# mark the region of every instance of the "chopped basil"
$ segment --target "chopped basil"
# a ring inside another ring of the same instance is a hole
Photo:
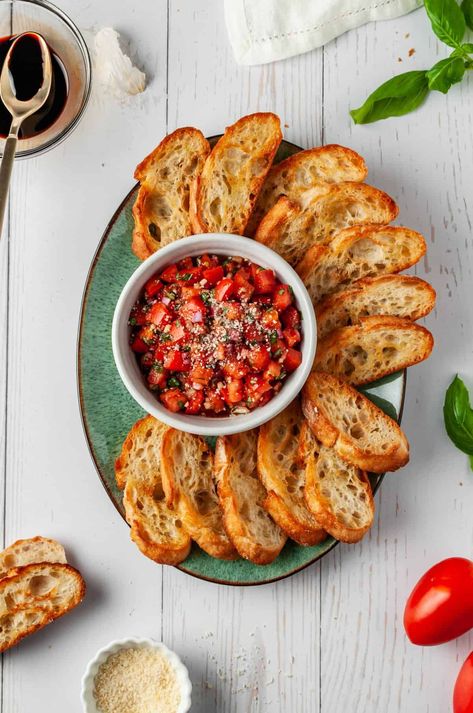
[[[137,322],[136,318],[134,317],[130,317],[129,320],[128,324],[131,326],[136,326]]]
[[[275,343],[276,342],[278,338],[278,334],[276,330],[272,332],[271,331],[270,337],[270,341],[271,343]]]
[[[208,304],[210,302],[212,295],[212,291],[202,291],[201,296],[201,298],[204,303],[204,304]]]
[[[191,347],[188,345],[186,345],[181,348],[181,351],[185,352],[189,352],[191,351]]]
[[[179,408],[182,409],[185,407],[185,402],[180,400],[179,399],[178,404]]]
[[[176,279],[179,281],[188,281],[191,279],[192,275],[192,273],[179,273],[176,275]]]
[[[282,380],[286,377],[287,373],[283,370],[282,370],[279,375],[280,376],[276,377],[276,380]]]
[[[171,291],[165,290],[164,293],[165,296],[169,299],[173,301],[177,298],[177,294]]]
[[[159,362],[155,362],[152,366],[151,368],[158,373],[162,373],[163,369],[163,367],[161,363]]]
[[[176,377],[172,377],[167,380],[167,386],[170,387],[180,387],[180,381]]]
[[[160,338],[162,342],[167,342],[171,340],[171,335],[168,333],[163,332],[162,334],[161,332],[161,336]]]
[[[280,357],[282,355],[282,351],[281,349],[277,349],[274,353],[273,355],[276,359]]]

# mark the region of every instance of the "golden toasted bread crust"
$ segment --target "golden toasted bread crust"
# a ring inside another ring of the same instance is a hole
[[[199,173],[210,151],[208,142],[200,131],[192,127],[183,127],[166,136],[161,142],[135,169],[135,178],[140,181],[140,188],[133,209],[135,225],[132,241],[133,252],[140,259],[145,259],[161,247],[175,240],[192,234],[191,220],[189,214],[189,193],[191,184]]]
[[[193,186],[193,194],[191,202],[191,219],[194,232],[225,232],[243,235],[260,191],[271,165],[282,138],[279,117],[271,113],[256,113],[241,118],[225,130],[224,134],[214,146]]]
[[[253,236],[264,215],[271,209],[280,196],[284,195],[291,199],[298,199],[301,194],[320,182],[364,181],[368,172],[364,159],[353,150],[336,144],[330,144],[301,151],[272,166],[265,181],[257,201],[246,230],[246,235]]]
[[[10,620],[11,630],[6,629],[1,635],[0,652],[7,650],[26,637],[66,614],[79,604],[85,596],[86,588],[85,582],[78,570],[67,564],[61,563],[41,563],[27,565],[13,570],[8,576],[0,581],[0,597],[2,613],[0,620]],[[49,576],[57,577],[58,583],[53,591],[43,594],[35,594],[30,585],[35,578],[42,578]],[[72,590],[68,596],[63,592],[58,590],[60,580],[68,580]],[[60,607],[53,604],[53,598],[61,595],[66,597],[64,601]],[[9,600],[15,601],[14,605],[8,604]],[[19,620],[26,616],[26,621]],[[0,621],[1,626],[3,630],[3,621]]]
[[[213,476],[213,455],[208,445],[201,437],[168,428],[164,434],[161,447],[161,468],[164,490],[168,504],[174,509],[183,523],[184,527],[201,548],[210,555],[219,559],[232,560],[237,558],[237,552],[229,539],[225,530]]]
[[[380,315],[362,318],[357,325],[343,327],[334,330],[318,342],[314,369],[338,376],[355,385],[363,385],[374,381],[418,363],[429,357],[433,348],[433,336],[427,329],[406,319],[390,316]]]
[[[312,372],[303,389],[302,409],[312,431],[323,445],[334,448],[341,458],[369,472],[381,473],[397,470],[409,461],[409,444],[399,425],[376,406],[365,396],[341,379],[326,373]]]

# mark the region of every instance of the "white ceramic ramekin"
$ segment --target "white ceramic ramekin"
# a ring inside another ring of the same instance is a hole
[[[315,354],[317,337],[315,313],[308,293],[300,278],[290,265],[279,255],[264,245],[254,240],[230,234],[212,234],[208,233],[182,239],[160,249],[139,266],[127,282],[116,305],[112,329],[112,347],[117,368],[124,384],[133,397],[147,412],[166,424],[183,431],[207,436],[224,435],[242,432],[256,427],[268,421],[289,405],[301,390],[311,370]],[[220,417],[210,417],[172,413],[162,405],[147,387],[134,355],[129,345],[130,328],[128,322],[130,311],[148,279],[168,265],[190,256],[197,256],[206,253],[229,256],[240,256],[266,268],[271,268],[282,283],[289,284],[293,288],[296,305],[302,314],[302,364],[286,378],[280,391],[265,405],[245,414]]]
[[[159,651],[165,656],[175,673],[181,693],[181,701],[176,713],[187,713],[191,706],[191,694],[192,688],[187,669],[177,655],[163,644],[152,639],[138,638],[130,638],[122,640],[113,641],[98,651],[96,655],[89,663],[82,679],[81,699],[84,713],[101,713],[96,705],[93,693],[94,689],[94,679],[100,666],[111,655],[116,653],[122,649],[133,648],[145,648],[150,647]]]

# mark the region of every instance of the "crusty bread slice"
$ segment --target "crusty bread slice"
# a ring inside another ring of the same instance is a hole
[[[435,305],[436,293],[432,286],[425,281],[414,276],[398,275],[383,275],[373,278],[365,278],[355,282],[345,290],[325,297],[316,307],[318,338],[323,338],[334,329],[359,323],[362,317],[380,315],[401,317],[415,321],[429,313]]]
[[[304,282],[315,304],[326,295],[341,289],[360,278],[370,277],[399,272],[417,263],[426,252],[426,244],[422,235],[407,228],[399,226],[371,225],[362,226],[358,225],[338,232],[328,246],[316,245],[309,249],[295,268]]]
[[[355,385],[364,385],[418,363],[429,357],[433,347],[433,336],[427,329],[406,319],[381,315],[361,318],[358,324],[337,329],[331,332],[323,339],[318,342],[314,369],[336,375]]]
[[[167,426],[150,416],[146,416],[134,425],[124,441],[121,453],[115,464],[115,472],[118,486],[125,489],[123,502],[127,521],[131,528],[131,537],[142,553],[154,561],[163,564],[175,565],[187,558],[191,548],[191,540],[181,521],[165,502],[160,465],[161,441]]]
[[[303,388],[302,408],[313,433],[323,445],[333,448],[344,460],[370,472],[381,473],[398,469],[409,461],[409,446],[406,438],[397,423],[385,414],[366,397],[341,379],[326,373],[312,372]]]
[[[214,460],[212,451],[203,438],[171,428],[168,428],[163,437],[161,447],[161,467],[164,490],[168,504],[175,509],[184,526],[191,536],[205,552],[216,558],[229,560],[236,559],[237,553],[225,531],[214,479]]]
[[[81,602],[85,594],[85,583],[79,572],[68,564],[60,563],[40,563],[23,566],[11,571],[9,575],[0,581],[0,651],[4,651],[17,643],[26,636],[34,632],[67,613]]]
[[[241,118],[234,124],[227,128],[223,136],[215,145],[205,163],[200,175],[195,179],[191,204],[191,219],[195,233],[223,232],[243,235],[257,198],[271,165],[282,138],[279,118],[273,113],[256,113]]]
[[[299,399],[296,399],[291,405],[260,428],[258,440],[257,465],[258,475],[267,492],[263,505],[275,521],[290,538],[302,545],[315,545],[326,539],[326,533],[320,526],[316,519],[308,509],[304,500],[305,460],[301,458],[300,447],[301,426],[304,420]]]
[[[28,539],[22,539],[15,542],[0,553],[0,579],[4,578],[13,569],[21,566],[25,566],[29,564],[46,562],[53,563],[67,563],[64,547],[57,541],[39,536],[36,537]]]
[[[334,183],[352,181],[357,182],[364,181],[368,172],[364,159],[353,150],[336,144],[332,144],[313,148],[298,152],[277,164],[272,166],[264,183],[247,227],[246,235],[253,236],[262,218],[274,205],[280,196],[284,195],[293,200],[299,200],[306,191],[321,182]]]
[[[139,259],[145,259],[158,249],[177,239],[193,234],[189,214],[189,199],[190,186],[200,171],[210,151],[208,142],[200,131],[191,127],[183,127],[165,137],[161,143],[137,166],[134,176],[141,183],[133,210],[135,225],[133,233],[132,250]]]
[[[306,465],[304,494],[308,507],[330,535],[341,541],[349,543],[359,542],[373,523],[375,508],[370,483],[366,472],[344,461],[333,448],[321,446],[318,453],[313,452],[309,454]]]
[[[215,470],[218,486],[218,492],[223,514],[225,528],[236,549],[242,557],[260,565],[269,564],[278,556],[286,541],[286,535],[272,519],[265,509],[266,490],[257,476],[257,429],[239,434],[218,438],[215,453]]]
[[[297,265],[303,257],[308,249],[315,245],[324,245],[330,242],[337,232],[353,225],[376,224],[387,224],[397,216],[398,209],[392,198],[382,191],[367,184],[354,182],[345,182],[336,184],[320,184],[309,190],[297,201],[282,196],[265,216],[259,225],[255,235],[256,240],[265,244],[277,252],[293,265]]]

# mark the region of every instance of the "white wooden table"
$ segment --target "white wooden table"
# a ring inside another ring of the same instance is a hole
[[[438,648],[421,650],[408,644],[402,628],[403,605],[409,590],[426,567],[448,555],[473,555],[473,473],[468,470],[467,458],[455,450],[444,433],[441,410],[445,390],[456,370],[473,386],[473,120],[473,84],[471,78],[445,96],[435,93],[421,110],[409,117],[355,128],[347,112],[390,74],[431,65],[446,53],[433,39],[422,10],[398,20],[357,29],[319,51],[266,67],[237,67],[228,44],[220,0],[141,0],[137,2],[62,0],[61,5],[88,36],[102,26],[113,26],[125,35],[151,80],[145,93],[123,105],[95,90],[84,119],[71,137],[48,155],[16,164],[5,240],[0,243],[0,469],[4,543],[40,533],[60,539],[86,578],[89,593],[82,607],[3,656],[2,713],[78,713],[80,679],[89,657],[110,639],[134,634],[156,637],[178,652],[189,667],[194,687],[192,710],[196,713],[444,713],[450,709],[451,690],[459,665],[473,646],[473,635]],[[336,547],[322,562],[289,579],[273,585],[238,589],[200,582],[168,567],[163,569],[140,555],[129,539],[129,531],[106,496],[87,451],[78,412],[75,369],[77,324],[82,290],[91,258],[107,221],[131,185],[134,166],[166,132],[183,125],[196,125],[210,136],[241,115],[254,110],[272,110],[281,115],[287,139],[307,147],[329,141],[352,146],[368,160],[371,182],[391,193],[400,204],[400,222],[423,232],[429,245],[428,256],[415,270],[433,283],[438,292],[437,308],[427,321],[437,340],[431,361],[409,371],[404,423],[412,448],[411,464],[400,473],[387,476],[377,497],[377,523],[361,545]]]

